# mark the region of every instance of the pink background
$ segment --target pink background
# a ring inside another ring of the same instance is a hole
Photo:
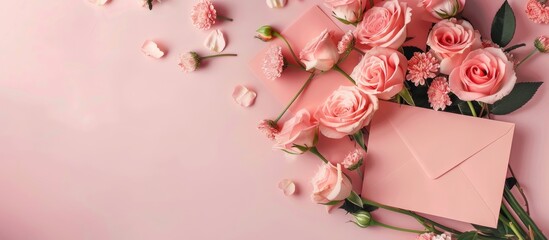
[[[296,160],[288,160],[279,152],[271,150],[270,143],[254,128],[260,119],[275,116],[283,105],[249,70],[248,63],[265,44],[252,38],[255,29],[263,23],[283,27],[319,1],[289,0],[288,6],[281,10],[269,10],[263,1],[216,1],[219,12],[235,18],[235,22],[215,25],[226,32],[229,43],[226,51],[241,54],[238,58],[213,60],[198,72],[184,75],[177,66],[177,54],[194,49],[206,54],[202,43],[208,32],[197,31],[189,22],[189,12],[194,1],[166,0],[151,12],[138,6],[135,0],[115,0],[106,7],[96,7],[83,0],[56,1],[6,1],[0,9],[0,190],[0,239],[18,239],[133,239],[338,239],[346,237],[377,239],[414,239],[413,235],[396,233],[382,229],[360,229],[346,222],[350,219],[341,210],[328,217],[322,206],[310,204],[308,181],[316,169],[317,160],[308,155]],[[549,196],[546,192],[549,181],[549,153],[547,120],[549,116],[547,86],[542,86],[542,90],[528,106],[513,114],[498,119],[517,123],[517,127],[511,162],[529,197],[534,217],[545,232],[549,231]],[[529,46],[516,52],[521,58],[531,48],[534,37],[549,33],[549,26],[531,23],[524,15],[523,1],[511,0],[519,26],[513,43],[527,42]],[[465,14],[482,33],[488,36],[491,19],[502,1],[468,0]],[[549,81],[549,75],[544,74],[549,55],[539,55],[520,68],[520,81]],[[257,90],[259,96],[255,106],[249,109],[240,108],[231,99],[232,88],[239,83]],[[156,60],[143,56],[139,47],[147,39],[157,40],[169,52],[165,58]],[[275,186],[283,177],[296,180],[300,191],[297,196],[285,197]],[[404,226],[417,227],[412,221],[379,211],[376,218]]]

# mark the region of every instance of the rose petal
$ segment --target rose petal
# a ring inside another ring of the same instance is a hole
[[[243,107],[248,107],[252,105],[255,101],[255,99],[257,95],[255,92],[250,90],[244,86],[240,85],[235,87],[232,96],[235,101],[235,102]]]
[[[148,40],[143,43],[141,51],[147,56],[149,56],[158,59],[164,56],[164,52],[160,50],[158,46],[155,42]]]
[[[218,29],[211,32],[206,39],[204,43],[205,47],[212,51],[217,52],[221,52],[225,49],[226,45],[226,42],[223,33],[219,30]]]
[[[270,8],[282,8],[286,5],[287,1],[288,0],[266,0],[267,6]]]
[[[283,191],[283,193],[287,196],[293,195],[294,194],[296,190],[296,186],[294,182],[288,179],[282,179],[278,184],[278,188]]]
[[[95,4],[99,6],[105,5],[109,0],[88,0],[90,3]]]

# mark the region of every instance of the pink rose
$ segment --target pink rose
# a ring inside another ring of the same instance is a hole
[[[315,144],[315,140],[317,136],[318,128],[318,121],[314,119],[308,111],[304,109],[302,109],[295,114],[295,116],[285,122],[282,127],[279,133],[275,135],[275,139],[276,143],[274,147],[275,149],[279,149],[295,154],[302,154],[303,151],[294,146],[297,145],[307,147],[313,147]]]
[[[378,109],[378,101],[375,96],[363,93],[355,87],[347,86],[341,86],[338,90],[334,91],[330,97],[317,109],[315,116],[318,120],[320,125],[320,131],[325,137],[337,139],[354,134],[365,126],[368,125],[373,116],[374,112]]]
[[[300,53],[300,59],[305,65],[307,71],[314,68],[322,71],[327,71],[331,69],[337,62],[339,58],[338,49],[336,44],[332,38],[332,33],[326,29],[317,37],[308,43],[305,47]]]
[[[395,0],[387,0],[375,4],[373,8],[369,9],[365,14],[363,20],[358,25],[354,32],[356,38],[359,45],[358,47],[364,50],[377,46],[386,47],[397,49],[405,42],[406,36],[406,26],[411,20],[411,8],[407,7],[407,3],[402,3]]]
[[[439,20],[454,17],[460,13],[463,9],[465,5],[466,0],[422,0],[418,5],[426,10],[431,16],[424,16],[424,19],[429,21],[436,22]]]
[[[402,90],[405,78],[407,67],[407,61],[405,56],[401,53],[395,50],[387,48],[376,47],[368,51],[350,75],[356,82],[358,89],[365,93],[377,96],[379,99],[388,100],[397,94]]]
[[[433,26],[427,40],[427,45],[431,48],[431,52],[439,59],[441,60],[440,67],[441,73],[449,75],[452,70],[460,65],[464,57],[471,51],[480,48],[482,44],[480,37],[480,33],[474,29],[470,23],[464,20],[453,19],[447,20],[442,20]]]
[[[321,166],[319,170],[313,178],[311,182],[313,186],[312,202],[323,204],[333,201],[340,201],[346,199],[351,193],[352,189],[352,185],[349,179],[343,174],[341,165],[339,163],[335,166],[330,163],[326,163]]]
[[[517,78],[514,69],[514,64],[510,62],[504,52],[499,48],[486,48],[473,51],[469,53],[460,66],[451,72],[449,80],[449,85],[452,92],[458,96],[458,98],[464,101],[477,101],[492,104],[510,93],[516,82]]]
[[[352,23],[358,22],[364,9],[367,6],[360,0],[325,0],[325,5],[330,8],[335,16],[336,17]]]

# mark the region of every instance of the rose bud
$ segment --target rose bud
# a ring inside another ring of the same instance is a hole
[[[352,214],[355,218],[355,222],[354,223],[358,226],[362,228],[366,228],[372,224],[372,217],[370,213],[365,211],[362,211],[362,210]]]
[[[463,9],[466,1],[464,0],[422,0],[419,4],[419,6],[424,8],[431,15],[424,20],[428,20],[432,22],[436,22],[442,19],[448,19],[454,17],[460,13]]]
[[[267,25],[265,25],[256,30],[256,38],[257,38],[263,41],[269,41],[273,39],[273,33],[274,31],[272,27]]]
[[[544,53],[549,53],[549,37],[543,36],[541,36],[535,40],[534,45],[539,52]]]

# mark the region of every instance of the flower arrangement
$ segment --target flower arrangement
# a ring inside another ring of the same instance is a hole
[[[343,1],[325,0],[325,5],[332,10],[335,19],[355,27],[337,41],[329,30],[322,31],[297,53],[282,33],[268,25],[258,28],[256,38],[266,42],[279,37],[285,45],[294,64],[290,63],[281,52],[281,46],[269,46],[262,67],[265,78],[276,81],[289,65],[308,73],[309,77],[277,118],[262,120],[257,128],[274,142],[274,148],[290,154],[302,154],[309,152],[317,156],[322,162],[317,173],[311,181],[313,188],[311,196],[313,202],[333,208],[340,208],[353,215],[353,223],[362,228],[377,226],[418,234],[417,240],[454,239],[547,239],[529,215],[528,203],[523,207],[511,192],[511,188],[516,188],[527,203],[523,190],[510,168],[513,177],[507,179],[503,196],[504,200],[496,229],[474,225],[474,230],[463,232],[437,222],[412,211],[396,208],[369,200],[355,192],[346,171],[357,171],[360,176],[368,173],[361,172],[363,163],[368,161],[367,156],[368,149],[364,137],[370,123],[380,109],[380,102],[385,101],[482,118],[488,118],[513,112],[527,103],[541,86],[542,82],[518,82],[516,73],[522,64],[536,54],[549,52],[549,39],[543,36],[535,40],[532,52],[518,62],[512,51],[526,44],[508,46],[515,33],[515,14],[506,0],[493,19],[490,36],[482,35],[461,13],[466,4],[465,0],[421,0],[420,5],[427,14],[418,17],[433,24],[426,41],[425,50],[412,46],[407,46],[407,26],[413,17],[410,6],[398,0],[371,1],[361,0],[349,0]],[[323,102],[319,102],[315,113],[302,108],[282,123],[281,119],[318,74],[334,70],[349,80],[351,86],[340,86]],[[333,139],[351,138],[358,146],[335,164],[327,160],[317,147],[319,135]],[[380,208],[414,218],[423,228],[409,229],[393,226],[377,221],[370,213]],[[362,55],[360,61],[349,74],[340,67],[352,52],[357,52]],[[545,7],[545,1],[532,1]],[[282,186],[290,186],[286,181]]]

